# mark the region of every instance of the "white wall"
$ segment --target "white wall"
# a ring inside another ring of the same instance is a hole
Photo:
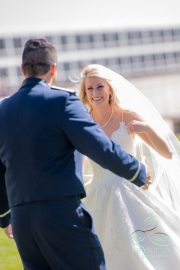
[[[151,101],[162,115],[166,118],[171,118],[175,119],[180,118],[180,73],[175,73],[177,74],[159,75],[151,77],[137,78],[130,81],[147,97],[147,98],[151,100]]]

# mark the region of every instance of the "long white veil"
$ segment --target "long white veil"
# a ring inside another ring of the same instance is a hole
[[[107,68],[101,66],[103,69],[102,78],[108,79],[113,88],[116,92],[120,101],[120,106],[125,109],[133,111],[139,114],[157,133],[165,138],[170,147],[173,152],[173,158],[170,160],[165,159],[157,153],[137,136],[137,158],[141,159],[143,155],[147,163],[151,170],[152,178],[153,181],[152,186],[158,193],[164,201],[167,204],[176,211],[180,218],[180,143],[176,137],[151,102],[134,86],[128,81],[120,75],[113,71]],[[98,64],[93,66],[99,66]]]
[[[165,138],[173,152],[173,157],[170,161],[164,158],[158,154],[150,147],[146,144],[138,137],[137,140],[137,152],[139,158],[145,157],[147,163],[151,170],[152,174],[152,178],[153,182],[152,185],[158,192],[165,202],[169,205],[171,205],[180,217],[180,195],[179,197],[180,189],[180,145],[179,141],[150,101],[134,86],[120,75],[108,69],[108,73],[110,74],[111,82],[116,90],[120,100],[120,106],[138,113],[138,114],[142,116],[144,120],[152,126],[152,127],[157,133]]]

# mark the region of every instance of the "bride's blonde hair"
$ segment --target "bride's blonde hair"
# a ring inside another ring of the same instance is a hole
[[[88,101],[86,97],[85,86],[85,78],[90,77],[98,77],[106,80],[110,87],[112,92],[111,96],[109,100],[110,106],[111,104],[114,108],[115,107],[119,108],[120,101],[115,88],[113,85],[113,82],[111,77],[111,73],[109,69],[101,65],[96,64],[92,64],[87,66],[82,70],[80,77],[80,83],[79,96],[83,103],[88,109],[90,111],[92,110],[91,106]]]

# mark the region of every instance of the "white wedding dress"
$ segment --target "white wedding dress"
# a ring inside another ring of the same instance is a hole
[[[107,270],[180,270],[180,224],[179,219],[171,208],[167,206],[155,189],[151,186],[148,190],[144,190],[138,187],[124,179],[103,168],[91,160],[93,171],[93,179],[87,189],[87,196],[84,202],[92,216],[94,221],[94,226],[103,248],[105,255]],[[112,134],[111,139],[120,145],[128,153],[135,155],[135,138],[127,132],[125,124],[121,121],[119,129]]]

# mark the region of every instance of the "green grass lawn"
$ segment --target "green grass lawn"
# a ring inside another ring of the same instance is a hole
[[[177,136],[177,137],[180,142],[180,133],[175,135]]]
[[[6,235],[4,233],[3,229],[0,229],[0,270],[23,270],[22,264],[16,247],[14,240],[8,239]]]

